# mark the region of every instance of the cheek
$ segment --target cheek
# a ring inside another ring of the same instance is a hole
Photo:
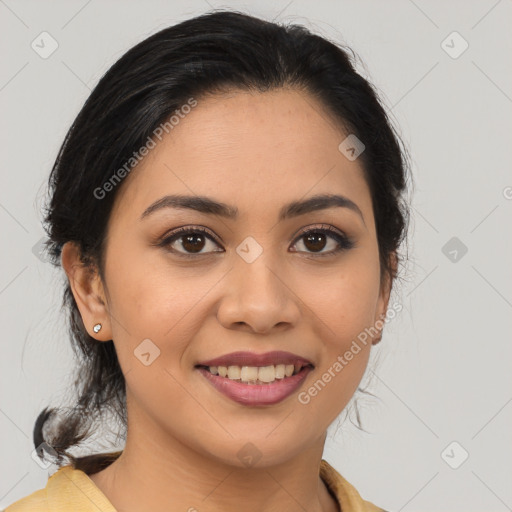
[[[369,346],[363,346],[357,354],[352,354],[350,360],[345,359],[345,351],[326,361],[324,365],[316,370],[315,378],[310,381],[308,386],[298,395],[298,407],[304,407],[307,412],[303,419],[313,425],[318,422],[318,418],[322,418],[324,428],[328,427],[348,404],[358,387],[367,365],[370,351]]]
[[[313,418],[323,417],[327,427],[346,406],[357,389],[367,366],[371,348],[370,328],[373,324],[379,285],[379,269],[373,260],[366,260],[360,253],[357,258],[345,261],[345,265],[341,266],[339,272],[330,272],[329,279],[317,281],[318,286],[308,288],[308,304],[313,318],[312,322],[316,327],[316,336],[323,341],[320,358],[322,366],[315,370],[315,378],[305,390],[299,402],[305,407],[309,408],[309,414],[305,420],[313,422]],[[306,288],[301,293],[306,294]]]
[[[180,275],[180,270],[161,263],[155,266],[147,255],[139,255],[133,250],[129,257],[121,256],[117,260],[113,257],[108,276],[112,319],[113,337],[119,362],[126,380],[127,391],[143,409],[152,417],[155,411],[162,411],[160,420],[165,422],[168,430],[173,429],[172,412],[181,408],[184,402],[182,379],[179,366],[188,343],[201,323],[201,299],[206,292],[191,281],[190,277]]]
[[[195,279],[188,268],[166,260],[163,250],[141,246],[143,244],[134,242],[129,246],[120,244],[109,255],[110,266],[106,269],[111,302],[111,312],[119,322],[116,333],[121,340],[127,337],[140,340],[147,338],[163,340],[173,336],[185,326],[200,308],[201,301],[209,287],[213,286],[214,282],[213,276],[195,274]]]
[[[308,305],[324,326],[327,337],[321,338],[329,340],[329,344],[341,350],[361,333],[372,326],[374,322],[379,290],[379,271],[378,264],[359,253],[355,257],[345,261],[344,265],[340,265],[339,271],[332,271],[324,278],[320,278],[313,287],[311,282],[304,283],[304,286],[308,286],[308,292],[305,287],[300,295],[308,298]]]

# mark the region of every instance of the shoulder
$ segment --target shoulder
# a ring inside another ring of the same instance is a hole
[[[363,499],[355,487],[344,478],[334,467],[329,464],[326,460],[322,459],[320,467],[320,475],[330,491],[337,499],[340,506],[341,510],[349,512],[386,512],[385,510],[368,501]]]
[[[48,512],[48,505],[46,489],[44,488],[36,491],[24,497],[13,503],[1,512]]]
[[[117,512],[108,499],[83,470],[74,468],[70,464],[62,467],[49,477],[45,488],[38,490],[7,507],[4,512],[41,512],[72,511],[89,512]]]
[[[66,465],[61,467],[49,477],[45,487],[34,492],[9,505],[6,509],[0,512],[51,512],[62,511],[99,512],[117,512],[108,499],[95,484],[93,480],[89,478],[88,473],[71,465]],[[86,456],[84,468],[91,467],[91,458]],[[118,456],[121,451],[107,454],[109,460]]]

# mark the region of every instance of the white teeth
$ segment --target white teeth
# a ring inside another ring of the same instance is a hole
[[[277,364],[279,365],[270,365],[262,367],[238,366],[233,365],[229,366],[210,366],[209,371],[214,375],[218,375],[222,377],[226,377],[232,380],[236,380],[251,384],[271,383],[278,379],[280,380],[286,377],[290,377],[299,372],[302,367],[302,364],[292,365]]]
[[[258,371],[258,379],[263,382],[269,383],[275,381],[275,368],[273,365],[271,366],[260,367]]]
[[[229,366],[228,369],[228,375],[227,373],[228,378],[232,380],[236,380],[240,379],[241,373],[241,368],[238,366]]]
[[[280,364],[275,366],[275,378],[278,379],[283,379],[285,376],[285,366],[284,364]]]
[[[258,368],[256,367],[251,367],[245,366],[241,368],[241,380],[245,382],[254,382],[258,380]]]

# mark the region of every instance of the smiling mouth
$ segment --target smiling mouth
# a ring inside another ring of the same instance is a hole
[[[234,365],[226,366],[211,366],[197,365],[196,368],[204,369],[213,375],[225,378],[233,381],[250,385],[260,385],[271,384],[277,381],[285,380],[296,375],[308,367],[314,368],[312,364],[299,363],[294,365],[293,364],[287,365],[283,364],[260,366],[238,366]]]

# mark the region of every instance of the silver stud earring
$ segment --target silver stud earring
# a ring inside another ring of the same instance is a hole
[[[98,324],[94,325],[93,330],[96,334],[97,333],[101,330],[102,326],[99,322]]]

